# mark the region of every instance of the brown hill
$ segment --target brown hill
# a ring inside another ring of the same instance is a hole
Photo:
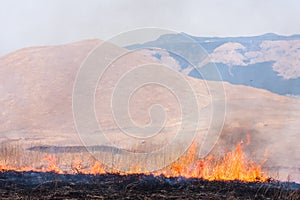
[[[72,94],[74,82],[81,64],[88,54],[101,41],[95,40],[88,40],[61,46],[39,47],[23,49],[0,58],[0,93],[1,103],[0,108],[1,112],[0,119],[0,142],[21,141],[25,143],[31,143],[37,141],[42,144],[61,146],[66,145],[79,145],[81,142],[76,132],[72,110]],[[295,99],[277,95],[263,90],[242,86],[232,85],[228,83],[220,83],[208,82],[212,85],[224,85],[226,97],[226,115],[224,127],[219,142],[213,151],[220,152],[235,145],[238,141],[245,140],[247,133],[251,135],[251,144],[245,149],[260,161],[267,155],[269,166],[284,167],[297,171],[300,165],[300,133],[300,101]],[[125,58],[121,58],[112,65],[100,81],[96,91],[96,97],[95,108],[99,123],[106,132],[123,148],[133,145],[135,149],[139,150],[138,144],[132,143],[126,135],[120,133],[110,111],[110,96],[114,90],[114,84],[126,73],[142,64],[155,62],[137,53],[133,53]],[[149,114],[146,110],[152,105],[157,102],[165,107],[166,117],[166,122],[163,130],[166,134],[155,141],[154,144],[160,145],[173,138],[173,133],[180,128],[180,111],[177,99],[167,89],[157,86],[144,86],[137,94],[132,96],[129,108],[132,119],[139,125],[144,125],[151,122]],[[209,94],[204,81],[183,76],[195,91],[200,112],[200,123],[199,134],[210,127],[210,117],[212,107]],[[186,91],[180,90],[179,95],[186,95]],[[217,109],[216,114],[222,115]]]

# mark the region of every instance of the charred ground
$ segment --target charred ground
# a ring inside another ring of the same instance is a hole
[[[167,178],[163,176],[157,176],[140,174],[136,174],[124,176],[114,174],[96,175],[98,176],[78,174],[74,175],[62,174],[57,174],[50,172],[45,173],[29,172],[20,173],[20,172],[9,171],[0,173],[0,195],[1,199],[300,199],[300,185],[295,183],[289,183],[270,181],[263,183],[246,183],[238,181],[208,181],[200,179],[187,179],[182,177],[172,178]]]

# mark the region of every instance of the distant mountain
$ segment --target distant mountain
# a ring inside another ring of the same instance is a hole
[[[295,96],[300,95],[300,35],[282,36],[270,33],[259,36],[247,37],[197,37],[182,33],[184,35],[192,39],[206,50],[210,57],[210,61],[215,63],[221,75],[223,80],[235,84],[240,84],[265,89],[278,94]],[[161,51],[149,49],[149,52],[145,55],[153,57],[164,62],[172,63],[175,69],[185,73],[190,76],[202,79],[204,73],[207,80],[216,80],[209,75],[210,63],[203,64],[196,66],[197,70],[193,67],[184,59],[170,52],[168,53]],[[141,44],[126,47],[130,49],[146,47],[159,47],[163,49],[171,46],[182,52],[190,59],[198,59],[199,55],[186,45],[181,42],[182,35],[176,34],[167,34],[160,37],[156,40]]]

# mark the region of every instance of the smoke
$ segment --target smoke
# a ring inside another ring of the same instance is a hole
[[[158,1],[122,1],[118,0],[114,1],[104,1],[90,0],[85,2],[76,0],[67,0],[63,1],[55,0],[45,2],[41,2],[37,0],[21,1],[12,0],[1,2],[0,12],[1,34],[0,41],[1,45],[0,56],[18,49],[29,46],[61,44],[88,38],[94,38],[107,39],[118,33],[141,27],[158,27],[171,29],[195,35],[210,36],[228,36],[253,35],[262,34],[268,32],[273,32],[281,34],[294,34],[300,32],[300,28],[295,24],[300,24],[298,15],[299,5],[299,1],[289,1],[288,3],[279,1],[264,1],[266,2],[248,0],[243,2],[236,0],[221,2],[217,0],[209,1],[189,1],[189,3],[182,1],[174,3],[172,0]],[[176,17],[178,13],[181,13],[180,17]]]

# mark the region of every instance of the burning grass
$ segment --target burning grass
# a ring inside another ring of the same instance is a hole
[[[2,145],[0,151],[1,160],[0,165],[0,199],[41,199],[72,199],[76,198],[87,199],[116,199],[125,198],[144,199],[148,198],[153,199],[254,199],[300,199],[299,185],[294,183],[287,183],[271,181],[268,177],[267,173],[263,171],[262,164],[253,162],[244,152],[243,148],[249,144],[240,142],[233,149],[225,153],[221,156],[211,155],[203,159],[198,159],[197,154],[198,148],[196,143],[192,144],[188,151],[175,162],[168,166],[160,170],[151,173],[144,170],[142,163],[134,163],[127,172],[122,172],[107,168],[108,167],[98,161],[87,152],[74,151],[75,147],[69,148],[72,152],[63,152],[60,147],[58,152],[52,151],[31,151],[27,149],[40,149],[35,147],[33,148],[23,147],[19,145]],[[118,153],[114,150],[110,155],[114,158],[114,154]],[[42,147],[44,150],[49,148]]]
[[[199,178],[212,181],[213,180],[220,180],[224,181],[233,180],[238,180],[248,182],[265,182],[268,178],[267,173],[262,170],[262,164],[256,163],[249,159],[243,151],[243,147],[242,143],[238,143],[234,149],[226,153],[220,157],[211,155],[203,159],[197,159],[197,144],[193,143],[187,152],[175,162],[163,169],[151,173],[157,176],[162,175],[166,177],[174,177]],[[133,163],[129,170],[125,172],[121,172],[114,169],[110,169],[100,162],[96,160],[86,152],[86,153],[75,154],[73,153],[71,158],[64,159],[60,156],[65,154],[52,155],[44,153],[39,154],[40,161],[36,162],[32,162],[32,165],[26,165],[18,159],[22,165],[18,164],[17,160],[12,162],[11,158],[20,156],[19,150],[2,147],[3,148],[1,153],[6,155],[1,155],[0,170],[3,171],[13,170],[19,172],[29,171],[42,172],[54,172],[60,174],[91,174],[95,175],[109,173],[124,175],[137,174],[150,174],[150,172],[146,171],[141,163]],[[25,156],[32,159],[32,156]],[[71,164],[66,165],[66,161]]]

